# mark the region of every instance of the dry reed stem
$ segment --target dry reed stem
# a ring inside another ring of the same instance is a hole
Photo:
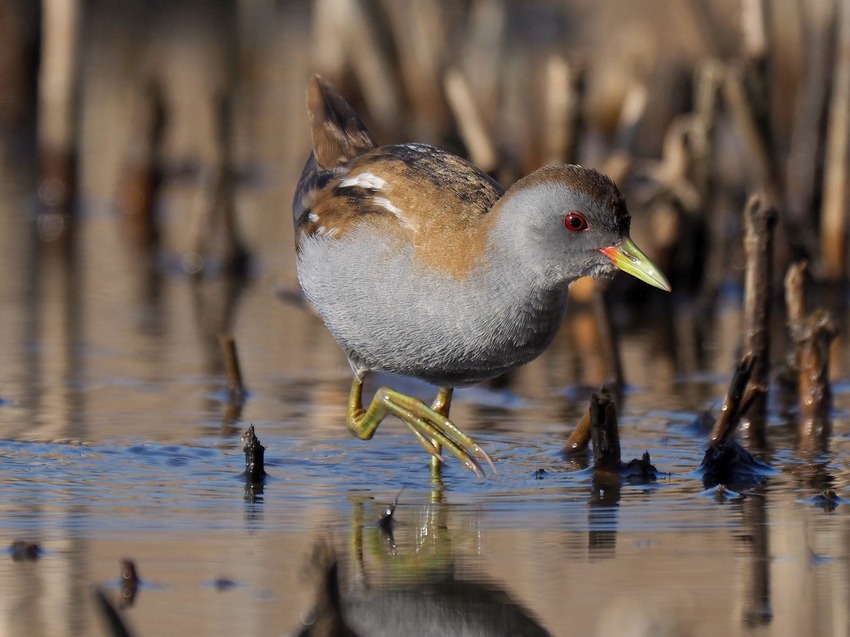
[[[590,402],[589,413],[590,430],[594,457],[594,470],[619,471],[621,463],[621,451],[617,418],[616,406],[609,392],[604,389],[597,393],[592,394]]]
[[[472,162],[488,173],[494,171],[498,165],[498,155],[493,141],[487,130],[468,83],[462,73],[456,68],[448,68],[444,77],[444,88],[450,107],[458,125],[459,132],[466,146]]]
[[[79,35],[82,13],[82,2],[78,0],[65,0],[44,3],[42,10],[42,35],[41,58],[38,82],[39,98],[38,121],[38,135],[41,151],[51,154],[69,152],[76,143],[77,131],[76,106],[76,95],[78,88],[78,55],[80,46]]]
[[[832,90],[829,106],[829,117],[826,147],[823,201],[821,213],[821,251],[824,262],[826,276],[833,281],[844,281],[847,275],[847,213],[850,172],[850,78],[850,2],[838,2],[837,35]]]
[[[799,261],[788,267],[784,283],[787,317],[788,324],[793,330],[793,326],[804,320],[807,309],[807,300],[805,284],[805,275],[809,264],[805,261]]]
[[[751,383],[767,388],[769,381],[770,357],[770,323],[772,288],[773,232],[777,216],[774,208],[764,206],[759,196],[752,196],[746,206],[744,215],[745,231],[744,245],[746,256],[744,314],[744,332],[745,336],[744,351],[756,358],[751,377]],[[759,447],[766,446],[767,390],[757,398],[747,412],[747,421],[741,431]]]
[[[719,415],[716,420],[710,436],[709,447],[715,447],[731,439],[737,427],[742,411],[742,406],[749,401],[744,400],[746,390],[751,378],[756,359],[751,353],[747,353],[736,366]]]
[[[223,334],[219,336],[219,343],[221,348],[225,366],[226,375],[230,393],[231,401],[241,402],[244,397],[245,391],[235,340],[231,335]]]
[[[567,442],[561,453],[569,454],[573,454],[586,451],[590,440],[590,410],[585,410],[579,422],[568,438]]]
[[[798,447],[806,450],[825,449],[828,445],[832,430],[830,414],[832,394],[829,379],[829,351],[831,342],[838,335],[838,328],[830,313],[824,310],[816,310],[797,325],[793,333],[797,349],[797,357],[799,368],[799,390],[800,414]]]

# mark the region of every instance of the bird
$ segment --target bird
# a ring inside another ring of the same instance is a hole
[[[505,188],[471,162],[441,147],[418,142],[379,146],[352,106],[322,77],[314,74],[307,83],[307,111],[313,144],[294,192],[292,204],[298,281],[305,296],[347,356],[354,375],[348,399],[346,425],[354,436],[368,441],[389,414],[400,419],[439,466],[445,448],[477,476],[484,476],[483,463],[496,472],[490,456],[448,417],[454,390],[496,377],[537,358],[555,338],[565,314],[569,284],[583,276],[610,278],[620,269],[653,286],[670,291],[668,279],[630,238],[630,216],[623,196],[611,180],[595,170],[575,165],[546,165]],[[421,379],[439,389],[432,405],[388,386],[380,387],[364,408],[363,381],[373,371]]]

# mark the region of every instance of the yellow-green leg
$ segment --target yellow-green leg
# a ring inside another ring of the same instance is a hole
[[[451,388],[441,388],[432,409],[420,400],[387,387],[378,389],[367,410],[362,407],[362,378],[355,377],[350,392],[346,422],[349,429],[354,435],[363,440],[371,439],[379,425],[388,414],[396,416],[406,424],[426,451],[440,463],[440,450],[444,447],[479,477],[484,475],[479,460],[486,461],[495,472],[491,459],[475,441],[460,430],[441,411],[448,413],[452,392]]]
[[[433,410],[444,417],[448,418],[453,394],[453,388],[449,387],[441,387],[436,397],[431,406]],[[439,478],[441,474],[442,458],[433,456],[431,458],[431,471],[433,477]],[[431,441],[437,451],[438,455],[441,451],[441,446],[438,440],[432,438]]]

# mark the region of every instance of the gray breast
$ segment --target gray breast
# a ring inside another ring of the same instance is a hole
[[[502,272],[475,270],[469,280],[459,281],[413,264],[412,250],[394,249],[371,238],[367,233],[351,232],[343,238],[317,237],[305,238],[299,252],[299,278],[306,295],[355,366],[362,369],[386,371],[419,378],[436,385],[463,386],[491,378],[537,357],[553,339],[561,323],[566,306],[567,289],[538,290],[517,270]]]

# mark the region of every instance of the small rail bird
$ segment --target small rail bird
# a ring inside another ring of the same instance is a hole
[[[312,76],[306,95],[313,146],[295,191],[293,208],[299,281],[305,295],[347,355],[354,373],[346,417],[348,429],[360,439],[370,439],[386,415],[395,415],[407,425],[424,449],[439,460],[443,446],[480,477],[483,462],[493,465],[485,451],[448,418],[453,389],[497,376],[537,358],[555,338],[565,313],[569,285],[582,276],[611,277],[618,268],[658,288],[671,289],[666,278],[629,237],[630,217],[623,197],[613,182],[596,171],[575,165],[549,165],[535,171],[506,190],[476,166],[445,149],[417,142],[379,147],[351,106],[322,77]],[[363,379],[373,370],[418,378],[440,388],[432,406],[386,386],[379,389],[365,410],[362,403]]]

